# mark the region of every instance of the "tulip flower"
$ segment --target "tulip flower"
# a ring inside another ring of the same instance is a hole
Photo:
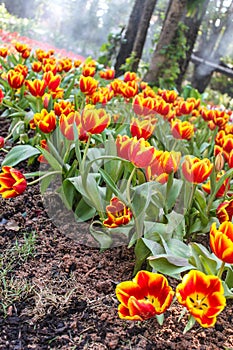
[[[63,135],[69,140],[74,140],[74,124],[76,124],[78,130],[79,140],[84,141],[86,141],[88,137],[87,133],[85,131],[82,126],[81,121],[81,116],[79,112],[75,111],[76,112],[70,112],[68,115],[62,114],[59,120],[59,123],[60,129]]]
[[[117,153],[118,156],[124,159],[129,160],[129,148],[131,147],[132,139],[134,139],[126,135],[117,135],[116,141]]]
[[[0,89],[0,102],[1,104],[4,98],[4,94],[1,88]]]
[[[177,116],[186,115],[191,114],[195,106],[194,102],[183,101],[179,101],[178,103],[176,112]]]
[[[82,112],[81,117],[81,121],[83,128],[87,133],[94,134],[98,134],[103,132],[110,123],[111,119],[109,114],[108,114],[104,108],[97,109],[90,105],[86,105],[86,106]]]
[[[82,92],[87,95],[92,95],[96,90],[98,85],[98,81],[91,77],[90,76],[86,77],[82,75],[81,76],[79,82],[81,92]]]
[[[35,125],[43,132],[45,133],[49,133],[55,130],[56,126],[56,116],[53,110],[49,112],[45,109],[42,109],[40,113],[36,113],[34,116],[33,120]]]
[[[38,61],[34,61],[34,63],[33,61],[31,67],[34,72],[39,73],[42,69],[42,63]]]
[[[184,139],[189,140],[193,137],[194,133],[194,126],[190,123],[187,121],[182,122],[182,121],[178,119],[175,119],[171,121],[171,131],[174,138],[179,139]]]
[[[54,111],[57,116],[60,116],[62,114],[68,115],[70,112],[74,112],[74,106],[71,101],[65,100],[60,100],[59,102],[55,102],[54,105]]]
[[[9,166],[3,166],[2,169],[3,173],[0,173],[0,194],[1,194],[3,198],[12,198],[17,196],[21,194],[26,190],[27,184],[26,180],[23,174],[19,171]]]
[[[151,97],[144,97],[140,95],[136,95],[133,101],[133,109],[136,114],[141,116],[145,116],[149,115],[154,114],[154,111],[153,111],[155,104],[155,100]]]
[[[150,165],[155,157],[155,148],[149,144],[146,140],[142,138],[138,140],[136,139],[138,138],[134,137],[131,142],[131,144],[129,148],[129,160],[133,163],[135,167],[142,168],[144,168]]]
[[[25,85],[28,89],[31,94],[32,95],[36,97],[42,97],[44,95],[47,85],[45,81],[37,79],[36,79],[33,81],[27,80],[25,83]]]
[[[138,85],[136,80],[129,81],[125,82],[123,82],[120,86],[120,91],[121,95],[127,99],[129,99],[137,95],[138,91]]]
[[[176,291],[176,295],[178,302],[182,305],[186,307],[189,312],[203,328],[212,327],[216,324],[217,317],[226,305],[226,300],[224,296],[224,289],[222,285],[221,281],[217,276],[211,275],[206,275],[202,272],[197,270],[190,270],[183,278],[181,283],[177,285]]]
[[[225,191],[227,191],[230,187],[230,182],[228,177],[223,183],[221,187],[219,189],[216,194],[216,198],[218,198],[224,196]],[[207,183],[202,185],[202,189],[209,194],[211,193],[211,183],[209,180]],[[225,173],[225,171],[223,170],[217,174],[216,179],[216,183],[218,182]]]
[[[218,206],[216,210],[216,214],[218,219],[220,223],[223,223],[225,221],[232,221],[233,213],[233,199],[232,199],[228,201],[225,201]]]
[[[8,48],[6,47],[1,47],[0,50],[0,57],[6,58],[6,57],[8,54]]]
[[[95,75],[96,71],[95,67],[90,67],[92,66],[85,65],[84,67],[83,65],[82,71],[82,75],[85,77],[93,77]]]
[[[134,81],[138,79],[137,74],[134,72],[127,71],[126,73],[125,71],[124,78],[124,82]]]
[[[101,78],[106,80],[110,80],[114,79],[115,75],[115,70],[112,69],[108,69],[104,71],[100,71],[99,74]]]
[[[7,76],[8,83],[10,87],[14,89],[18,89],[21,88],[24,83],[25,78],[23,74],[11,69],[8,73]]]
[[[4,137],[0,136],[0,149],[4,147],[5,141]]]
[[[229,155],[228,162],[229,168],[233,168],[233,148]]]
[[[23,53],[25,51],[29,49],[29,46],[26,44],[18,42],[16,42],[14,46],[15,46],[15,48],[19,53]]]
[[[225,221],[220,224],[218,230],[216,226],[216,222],[215,222],[211,225],[210,232],[210,245],[211,249],[216,256],[221,260],[226,263],[233,264],[233,223],[229,221]]]
[[[161,98],[157,98],[155,101],[154,111],[159,114],[163,116],[165,116],[169,114],[171,110],[171,106],[170,104],[166,102],[160,97]]]
[[[59,86],[61,81],[61,76],[57,75],[54,75],[52,71],[47,71],[49,72],[44,73],[43,78],[47,85],[49,90],[55,92]]]
[[[14,71],[20,73],[24,76],[25,79],[28,73],[28,67],[26,65],[18,64],[14,67]]]
[[[174,103],[178,96],[178,92],[174,90],[166,90],[158,89],[158,95],[162,97],[163,98],[165,102],[170,103]]]
[[[44,139],[40,141],[40,146],[44,149],[48,151],[49,151],[48,144],[47,146],[47,141]],[[40,163],[44,163],[47,164],[48,162],[44,156],[42,155],[44,154],[40,154],[37,159]]]
[[[141,120],[136,118],[132,118],[132,120],[130,124],[130,130],[131,134],[134,138],[135,135],[137,138],[138,139],[143,138],[146,140],[150,138],[153,133],[155,126],[156,118],[154,123],[151,118],[149,118]]]
[[[106,210],[108,218],[107,219],[103,221],[103,225],[110,228],[115,228],[119,226],[128,224],[132,218],[132,213],[130,209],[126,207],[124,203],[120,201],[117,197],[115,197],[110,200],[110,205],[106,206]]]
[[[178,170],[180,162],[181,157],[181,153],[180,152],[170,151],[172,152],[165,151],[160,154],[158,161],[159,161],[160,171],[158,171],[158,175],[165,173],[169,174]]]
[[[204,182],[209,176],[212,171],[213,167],[213,164],[211,164],[210,160],[206,158],[202,159],[202,160],[196,157],[191,158],[191,156],[186,156],[184,161],[182,165],[182,170],[183,174],[187,181],[192,182],[190,183],[198,184]]]
[[[118,307],[118,314],[121,319],[136,321],[142,321],[163,313],[168,309],[173,299],[174,293],[167,280],[163,275],[142,270],[138,272],[134,279],[131,281],[125,281],[118,284],[116,288],[116,296],[120,303]]]

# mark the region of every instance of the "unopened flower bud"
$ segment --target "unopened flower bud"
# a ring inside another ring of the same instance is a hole
[[[0,136],[0,149],[4,147],[5,141],[4,137]]]
[[[218,153],[216,157],[215,158],[215,169],[218,173],[219,172],[223,169],[225,162],[224,157],[222,153]]]

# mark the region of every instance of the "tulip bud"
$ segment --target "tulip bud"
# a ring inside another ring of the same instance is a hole
[[[224,168],[225,161],[222,153],[218,153],[216,157],[215,158],[215,169],[218,173],[219,172]]]
[[[0,149],[4,147],[5,141],[4,137],[0,136]]]

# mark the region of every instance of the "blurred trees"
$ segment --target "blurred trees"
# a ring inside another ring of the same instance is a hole
[[[29,18],[31,25],[28,36],[37,40],[41,40],[62,48],[76,52],[86,57],[90,55],[97,60],[101,52],[101,47],[110,54],[103,54],[104,58],[101,62],[115,67],[118,77],[129,67],[136,72],[140,59],[147,61],[142,67],[147,69],[144,79],[154,85],[160,85],[161,87],[181,89],[183,79],[188,79],[201,93],[209,83],[215,68],[205,64],[206,59],[216,64],[220,64],[225,56],[233,57],[233,46],[231,38],[233,27],[233,0],[103,0],[56,0],[49,2],[45,0],[0,0],[11,14],[23,18]],[[198,56],[202,61],[189,62]],[[218,86],[222,76],[218,74]],[[140,65],[140,75],[144,74]]]
[[[135,0],[129,19],[126,31],[124,37],[122,38],[120,48],[116,60],[115,64],[116,76],[123,74],[121,67],[125,63],[127,58],[133,54],[134,62],[132,68],[133,72],[137,70],[139,62],[141,58],[144,45],[146,38],[147,32],[150,24],[150,20],[154,10],[157,0]]]
[[[202,27],[202,35],[200,36],[199,43],[196,54],[201,59],[210,61],[216,64],[220,64],[222,58],[233,53],[232,41],[233,25],[233,1],[218,1],[214,0],[206,13]],[[191,82],[193,86],[201,92],[203,92],[209,83],[214,70],[214,66],[208,66],[203,63],[197,62],[195,65]]]

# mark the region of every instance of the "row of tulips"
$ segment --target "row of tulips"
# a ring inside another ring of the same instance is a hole
[[[21,194],[31,185],[41,181],[41,190],[44,197],[51,183],[64,202],[64,207],[72,212],[76,221],[89,221],[91,234],[102,249],[119,244],[127,244],[135,247],[136,262],[133,281],[125,281],[117,284],[116,293],[119,303],[119,316],[128,320],[144,320],[154,316],[160,317],[171,304],[174,297],[189,311],[190,317],[186,330],[190,329],[195,319],[202,327],[210,327],[215,324],[217,316],[226,305],[226,298],[233,296],[233,226],[232,222],[233,210],[232,188],[233,164],[233,127],[230,110],[205,104],[195,90],[184,89],[182,96],[176,91],[150,87],[136,73],[126,72],[122,78],[114,79],[114,70],[100,66],[95,60],[88,59],[84,62],[64,57],[57,58],[52,50],[45,51],[41,49],[34,50],[27,44],[15,42],[11,48],[5,47],[0,48],[0,61],[2,68],[0,83],[1,118],[12,118],[7,138],[0,137],[0,147],[6,154],[0,175],[0,193],[3,198],[13,198]],[[37,173],[23,174],[14,167],[26,158],[42,166]],[[163,274],[182,280],[174,293]],[[205,236],[210,245],[210,250],[194,241],[197,235]],[[150,271],[139,271],[145,260]]]

